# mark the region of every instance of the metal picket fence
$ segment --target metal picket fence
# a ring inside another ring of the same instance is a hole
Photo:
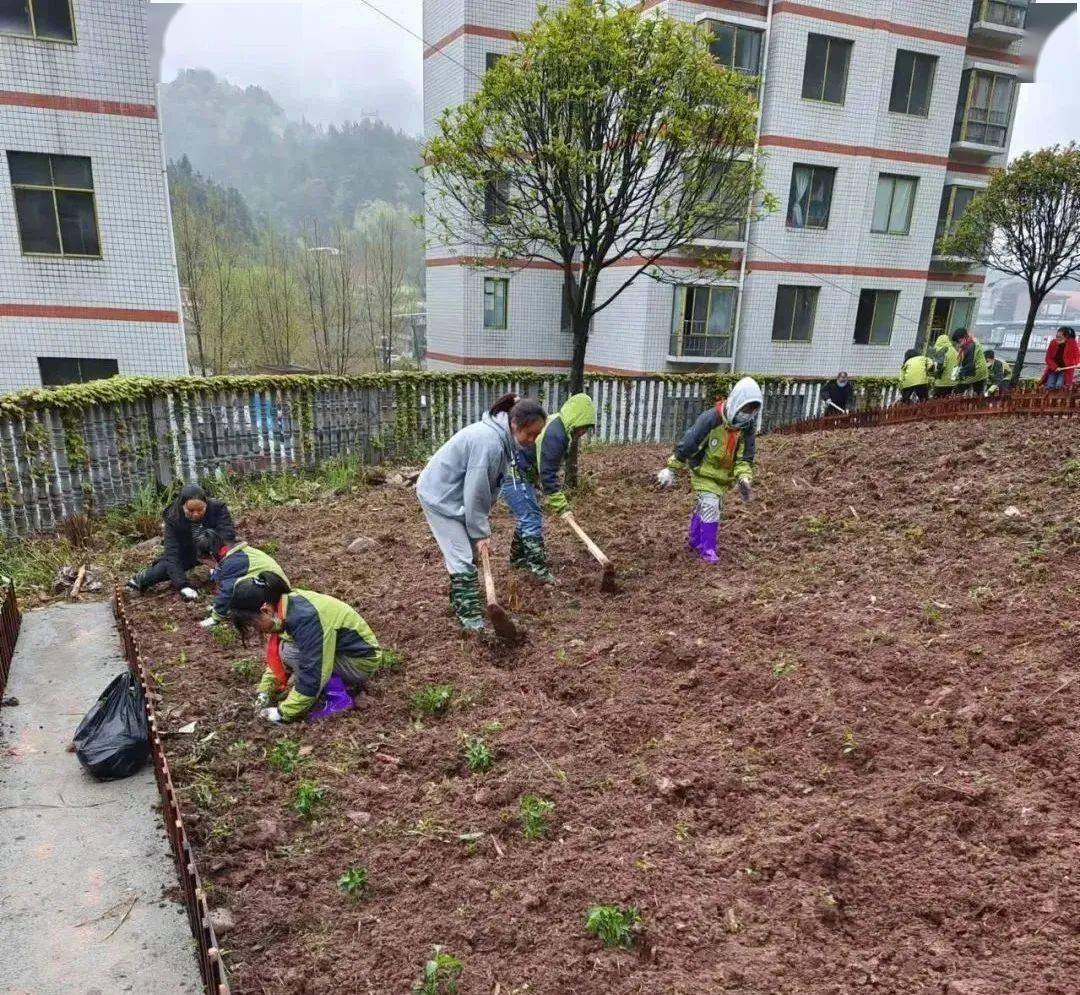
[[[0,603],[0,702],[2,702],[8,679],[17,640],[21,625],[21,614],[18,606],[13,580],[4,578],[6,584],[2,603]]]

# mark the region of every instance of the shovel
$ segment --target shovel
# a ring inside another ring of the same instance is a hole
[[[587,534],[576,521],[572,513],[566,512],[561,516],[587,548],[591,555],[599,562],[603,569],[603,573],[601,585],[601,591],[612,593],[617,591],[615,580],[615,569],[613,563]]]
[[[486,599],[487,615],[497,635],[506,642],[517,642],[521,637],[521,633],[506,611],[498,602],[491,568],[489,551],[485,548],[481,553],[481,564],[484,580]]]

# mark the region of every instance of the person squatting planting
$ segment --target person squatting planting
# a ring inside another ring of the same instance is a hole
[[[416,486],[417,497],[450,574],[450,598],[452,610],[462,628],[468,632],[479,632],[487,627],[481,607],[476,557],[488,547],[491,533],[490,515],[507,473],[515,473],[515,447],[532,448],[546,425],[547,415],[538,402],[508,394],[499,399],[480,421],[460,430],[435,453],[422,472]]]
[[[199,596],[187,579],[187,573],[199,564],[196,545],[200,537],[212,530],[222,543],[235,543],[236,537],[235,528],[226,503],[208,498],[203,489],[196,484],[183,487],[177,499],[164,510],[164,554],[149,567],[135,574],[127,583],[127,588],[136,593],[142,593],[167,579],[185,600],[195,601]]]
[[[258,687],[256,703],[261,717],[275,723],[290,723],[306,717],[317,720],[354,707],[353,697],[384,664],[386,654],[370,627],[352,607],[332,597],[307,590],[293,590],[281,576],[265,571],[256,577],[240,580],[234,586],[229,605],[229,617],[243,638],[253,631],[266,635],[266,669]]]
[[[516,449],[514,468],[502,484],[501,495],[518,522],[511,546],[511,564],[542,583],[553,583],[555,578],[551,570],[544,542],[543,517],[536,490],[537,483],[544,493],[547,510],[559,515],[569,512],[569,505],[560,478],[561,468],[574,442],[596,425],[596,409],[593,401],[586,393],[571,396],[560,410],[547,421],[534,446],[523,447]]]
[[[204,628],[211,628],[227,620],[232,592],[237,581],[256,577],[264,572],[275,574],[288,585],[289,581],[281,566],[268,554],[242,541],[226,542],[213,530],[208,530],[197,541],[196,550],[199,561],[210,570],[210,580],[217,583],[218,589],[210,615],[199,624]]]
[[[662,487],[669,488],[675,484],[675,471],[689,467],[692,488],[698,498],[688,531],[688,545],[708,564],[718,563],[717,543],[723,496],[736,485],[744,502],[752,499],[753,464],[756,452],[756,436],[760,429],[763,410],[763,394],[758,384],[751,377],[744,377],[736,383],[729,397],[721,400],[697,419],[676,448],[666,467],[659,471],[657,478]]]

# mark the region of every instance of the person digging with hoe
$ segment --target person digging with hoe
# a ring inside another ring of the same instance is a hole
[[[265,571],[256,577],[240,580],[233,589],[227,615],[244,639],[253,631],[266,636],[266,670],[258,686],[256,703],[260,717],[274,723],[291,723],[306,717],[317,720],[349,709],[354,705],[353,691],[362,690],[371,676],[388,664],[388,653],[381,648],[371,628],[352,607],[332,597],[307,590],[293,590],[281,576]]]
[[[676,481],[675,471],[689,467],[692,487],[698,500],[689,526],[688,545],[708,564],[718,563],[717,542],[723,496],[736,485],[744,502],[752,500],[753,465],[756,452],[756,436],[760,427],[763,410],[763,394],[758,384],[751,377],[744,377],[736,383],[729,396],[701,415],[685,435],[656,479],[663,488],[671,488]]]
[[[571,396],[557,414],[548,419],[534,446],[518,448],[515,453],[515,472],[508,475],[501,488],[501,496],[518,521],[511,548],[511,564],[539,582],[546,584],[554,583],[544,542],[542,513],[535,485],[539,483],[548,510],[561,516],[570,510],[560,477],[561,469],[573,443],[596,425],[596,410],[594,402],[586,393]]]
[[[209,498],[201,487],[187,484],[181,491],[177,499],[163,511],[164,527],[164,555],[149,567],[131,577],[126,586],[131,592],[142,593],[159,583],[168,580],[186,601],[197,601],[198,594],[188,581],[187,572],[198,565],[197,542],[204,533],[212,530],[223,543],[234,543],[237,535],[226,503]]]
[[[211,614],[199,624],[203,628],[211,628],[227,620],[231,595],[237,582],[244,579],[253,578],[264,572],[274,573],[288,585],[288,579],[280,565],[268,554],[242,541],[225,542],[215,530],[207,530],[197,541],[196,550],[199,560],[210,572],[210,579],[218,584],[218,593],[214,601]]]

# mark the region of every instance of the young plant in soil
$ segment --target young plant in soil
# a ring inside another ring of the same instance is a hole
[[[326,790],[314,780],[303,780],[297,787],[293,807],[299,814],[308,819],[312,818],[316,805],[323,801]]]
[[[292,773],[300,763],[299,744],[293,740],[286,738],[278,741],[268,752],[267,761],[269,765],[285,773]]]
[[[458,995],[458,983],[464,967],[462,961],[450,954],[444,952],[440,946],[434,946],[430,959],[425,962],[421,979],[413,991],[413,995]]]
[[[238,636],[236,629],[230,625],[219,624],[212,629],[213,637],[220,646],[224,648],[231,648],[237,644]]]
[[[263,667],[262,663],[255,657],[243,657],[234,661],[231,666],[233,673],[238,677],[247,683],[252,683],[257,680],[262,671]]]
[[[614,905],[597,905],[589,908],[586,915],[586,929],[598,937],[607,948],[630,948],[634,943],[642,921],[640,914],[635,907],[625,907]]]
[[[494,761],[494,754],[484,740],[478,736],[465,737],[462,750],[465,764],[469,771],[475,773],[484,772],[492,768]]]
[[[339,889],[345,894],[351,897],[359,898],[368,886],[368,873],[366,868],[350,868],[341,877],[337,883]]]
[[[529,794],[521,797],[519,804],[519,815],[525,837],[530,840],[537,840],[545,837],[548,830],[548,819],[555,808],[554,803],[535,795]]]
[[[454,692],[453,686],[446,684],[427,685],[410,696],[410,703],[413,711],[424,716],[435,716],[444,714],[452,703]]]

